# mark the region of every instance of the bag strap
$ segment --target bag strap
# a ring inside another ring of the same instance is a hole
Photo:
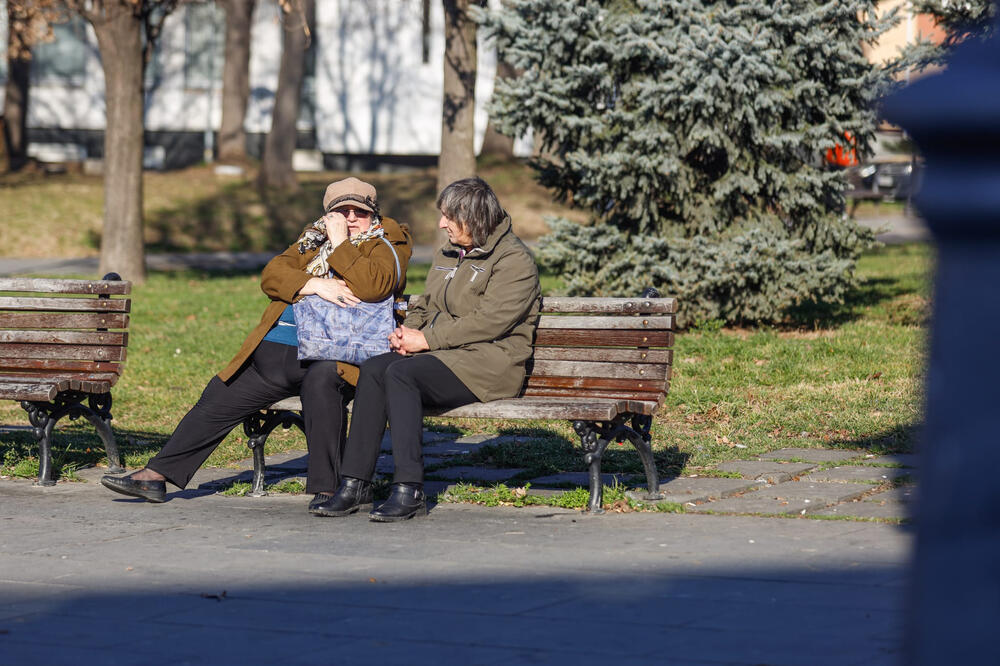
[[[394,292],[398,290],[400,286],[401,280],[401,272],[400,265],[397,252],[389,241],[383,236],[379,238],[389,247],[392,252],[394,256],[395,263],[396,269],[396,284]]]

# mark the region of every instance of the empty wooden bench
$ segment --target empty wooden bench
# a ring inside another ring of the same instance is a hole
[[[655,291],[648,297],[631,298],[543,297],[541,315],[525,385],[520,397],[473,404],[445,411],[427,412],[428,416],[505,419],[570,420],[580,439],[589,468],[590,512],[602,512],[601,458],[609,443],[628,440],[639,453],[645,472],[649,499],[660,499],[658,476],[651,449],[651,419],[664,400],[669,387],[676,299],[656,297]],[[302,428],[301,403],[298,397],[283,400],[243,423],[254,458],[253,495],[264,494],[264,444],[271,431],[277,426]]]
[[[51,434],[59,419],[85,417],[94,425],[104,445],[111,473],[123,472],[118,451],[110,425],[112,399],[110,391],[121,375],[128,339],[130,298],[119,298],[130,293],[131,283],[110,272],[101,280],[0,278],[0,398],[18,401],[26,411],[39,447],[39,473],[36,485],[52,485]]]

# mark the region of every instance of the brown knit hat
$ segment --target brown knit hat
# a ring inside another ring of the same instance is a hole
[[[378,213],[377,194],[375,187],[370,184],[353,177],[345,179],[332,183],[327,187],[323,201],[324,212],[328,212],[337,206],[345,202],[373,213]]]

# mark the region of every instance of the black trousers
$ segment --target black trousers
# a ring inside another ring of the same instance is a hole
[[[344,452],[342,475],[370,481],[373,475],[387,421],[389,426],[395,469],[393,481],[397,483],[423,483],[422,424],[424,407],[451,408],[475,402],[478,398],[440,361],[427,353],[405,356],[391,352],[370,359],[361,366],[350,430]]]
[[[214,376],[194,406],[183,418],[161,451],[146,466],[163,475],[174,485],[184,489],[197,470],[231,430],[245,418],[279,400],[300,394],[308,451],[307,493],[333,492],[339,484],[340,461],[346,426],[345,406],[349,399],[351,387],[339,377],[335,361],[298,361],[296,347],[263,340],[253,353],[249,363],[227,383]]]

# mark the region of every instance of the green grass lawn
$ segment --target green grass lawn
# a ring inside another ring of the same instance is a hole
[[[709,324],[678,334],[671,387],[666,404],[654,421],[653,438],[661,474],[701,473],[704,467],[789,446],[862,448],[877,452],[909,452],[921,414],[931,250],[925,245],[887,247],[864,257],[857,268],[862,282],[845,305],[828,309],[799,307],[784,326],[734,329]],[[114,390],[113,425],[129,467],[141,466],[160,446],[215,372],[229,360],[266,305],[256,274],[224,274],[153,274],[146,284],[135,288],[126,372]],[[485,461],[537,470],[578,470],[584,467],[568,422],[434,421],[434,425],[469,432],[530,432],[546,440],[540,444],[485,447],[479,454]],[[99,440],[83,419],[77,422],[63,421],[54,442],[57,472],[70,479],[75,467],[104,461]],[[0,474],[32,477],[37,471],[37,452],[27,431],[0,432]],[[236,429],[210,458],[208,464],[225,465],[249,457],[242,431]],[[629,449],[615,447],[607,454],[604,471],[641,471],[637,456]],[[268,441],[268,452],[306,448],[300,432],[277,430]],[[28,425],[25,413],[13,401],[0,402],[0,425]],[[428,267],[415,265],[408,272],[408,292],[420,293]],[[545,275],[542,289],[549,294],[558,288],[558,279]]]

